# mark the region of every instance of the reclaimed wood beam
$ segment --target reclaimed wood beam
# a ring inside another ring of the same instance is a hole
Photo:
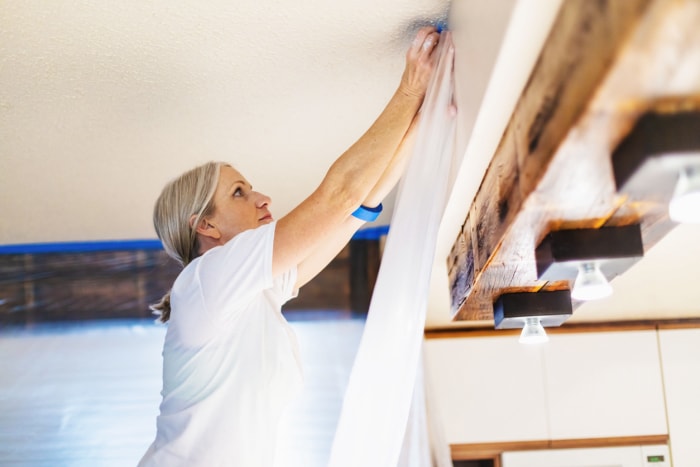
[[[454,320],[493,320],[493,302],[502,293],[569,289],[569,281],[538,281],[534,254],[536,246],[551,230],[641,224],[644,243],[647,250],[676,225],[668,220],[666,207],[652,196],[621,194],[616,193],[610,155],[641,116],[651,111],[668,112],[700,108],[700,2],[657,0],[567,0],[563,5],[529,80],[520,97],[459,234],[447,259]]]

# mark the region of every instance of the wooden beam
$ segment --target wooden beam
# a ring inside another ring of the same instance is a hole
[[[536,246],[551,230],[641,224],[645,248],[649,248],[674,226],[666,217],[666,206],[652,200],[634,199],[616,193],[610,158],[615,148],[632,128],[639,117],[650,110],[700,108],[700,65],[697,59],[700,49],[700,1],[635,0],[615,1],[566,0],[563,5],[528,83],[523,91],[447,261],[452,293],[452,312],[455,320],[492,320],[492,303],[497,296],[511,292],[568,289],[569,281],[538,281],[534,254]]]

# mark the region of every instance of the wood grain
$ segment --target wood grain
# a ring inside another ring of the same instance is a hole
[[[700,1],[604,1],[568,0],[563,6],[482,181],[466,220],[447,260],[452,296],[452,311],[455,320],[492,320],[492,301],[504,292],[569,289],[569,281],[537,281],[534,253],[537,244],[550,230],[625,225],[640,222],[646,251],[674,227],[666,215],[666,205],[646,196],[631,197],[616,192],[610,155],[643,113],[662,108],[669,111],[697,106],[700,94],[700,27]]]

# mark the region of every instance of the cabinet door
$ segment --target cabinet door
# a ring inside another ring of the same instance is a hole
[[[667,446],[627,446],[621,447],[574,449],[510,452],[502,454],[502,467],[508,467],[602,467],[670,467]]]
[[[700,329],[686,329],[684,330],[665,330],[659,331],[662,362],[663,366],[671,448],[675,466],[700,466],[700,450],[697,445],[700,438]]]
[[[545,376],[549,405],[548,410],[552,439],[571,439],[668,434],[666,423],[663,388],[656,331],[641,331],[636,332],[611,332],[551,335],[549,344],[544,348],[545,360]]]
[[[430,339],[425,342],[426,379],[437,411],[438,419],[442,420],[446,439],[451,444],[548,439],[541,348],[519,344],[516,337],[509,336],[502,338],[468,338]]]

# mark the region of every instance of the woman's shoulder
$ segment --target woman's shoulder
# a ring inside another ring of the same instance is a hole
[[[274,224],[267,224],[260,227],[242,232],[223,245],[212,248],[186,266],[177,277],[173,286],[173,301],[188,302],[192,300],[200,300],[213,310],[225,309],[247,302],[253,294],[259,293],[273,285],[271,261],[274,235]]]
[[[207,259],[233,251],[234,253],[245,254],[250,253],[256,249],[265,244],[268,239],[271,242],[274,236],[276,221],[240,232],[224,244],[211,248],[201,255],[198,259]]]

